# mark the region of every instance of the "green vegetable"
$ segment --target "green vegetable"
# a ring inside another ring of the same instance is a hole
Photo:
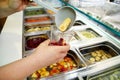
[[[115,76],[110,75],[110,80],[115,80],[114,77]]]

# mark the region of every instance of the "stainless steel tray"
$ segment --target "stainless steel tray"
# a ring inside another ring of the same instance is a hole
[[[75,51],[69,50],[67,56],[61,61],[55,64],[51,64],[51,65],[46,67],[45,69],[44,67],[44,71],[42,70],[43,68],[39,70],[34,73],[29,77],[28,76],[28,80],[37,79],[39,79],[37,78],[40,77],[41,75],[41,79],[43,79],[57,76],[62,75],[69,73],[71,73],[71,72],[81,68],[86,66],[84,65],[86,64],[84,64],[79,56],[80,55],[76,55],[78,54],[74,52]],[[48,73],[50,74],[46,76],[45,73],[46,71],[46,75]],[[34,76],[34,75],[39,76],[37,77],[34,77]],[[55,72],[55,70],[58,71],[60,72]],[[41,73],[44,72],[44,75]]]
[[[120,69],[118,64],[116,68],[116,66],[111,68],[108,68],[108,70],[105,70],[101,72],[97,73],[96,74],[87,76],[87,80],[120,80]]]
[[[96,44],[81,48],[79,48],[80,54],[83,58],[84,56],[84,60],[85,58],[88,62],[89,60],[89,64],[90,62],[91,64],[105,60],[119,55],[119,48],[118,48],[111,43],[109,42],[105,42],[97,44]]]

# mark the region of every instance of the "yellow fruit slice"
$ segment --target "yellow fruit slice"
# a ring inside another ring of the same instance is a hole
[[[67,29],[71,22],[71,19],[70,18],[66,18],[60,26],[59,27],[60,32],[61,31],[65,31]]]

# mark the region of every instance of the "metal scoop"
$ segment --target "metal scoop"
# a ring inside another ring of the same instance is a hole
[[[66,18],[70,18],[71,19],[71,23],[68,25],[66,30],[64,31],[66,31],[71,28],[71,25],[72,27],[74,23],[76,18],[76,13],[73,8],[67,6],[63,7],[58,10],[53,7],[52,6],[47,4],[40,0],[33,0],[33,1],[42,6],[54,12],[55,14],[56,12],[55,16],[55,20],[56,26],[59,30],[59,27],[63,22]]]
[[[64,32],[71,28],[73,25],[75,21],[76,17],[76,13],[73,8],[66,6],[61,8],[60,8],[58,12],[56,13],[55,18],[55,22],[58,29],[59,29],[60,25],[62,24],[65,19],[70,18],[71,20],[70,24],[68,25],[66,30]]]

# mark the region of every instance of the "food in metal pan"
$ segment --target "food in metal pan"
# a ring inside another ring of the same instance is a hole
[[[97,37],[93,32],[87,31],[80,31],[80,35],[81,33],[84,37],[89,38],[93,38]]]
[[[24,15],[26,16],[39,15],[47,13],[44,11],[46,10],[40,9],[35,9],[37,10],[33,9],[29,9],[24,11]]]
[[[95,58],[92,57],[89,59],[91,63],[95,62]]]
[[[90,53],[91,58],[90,56],[89,60],[91,63],[92,63],[101,61],[112,57],[112,55],[111,54],[106,52],[103,50],[97,50]]]
[[[27,38],[26,39],[26,50],[30,50],[35,48],[42,42],[48,39],[48,36],[45,34],[41,34],[43,35],[31,36]]]
[[[44,17],[39,17],[29,18],[25,18],[25,23],[37,22],[50,21],[51,20],[50,17],[46,16],[42,16]]]
[[[103,72],[97,75],[89,77],[87,80],[120,80],[120,68],[116,68],[118,69],[112,69],[108,71]]]
[[[41,69],[38,70],[31,75],[32,78],[36,78],[36,79],[45,77],[52,76],[56,74],[60,74],[59,73],[67,71],[72,70],[77,68],[77,66],[73,59],[71,57],[67,56],[65,58],[57,63],[51,65],[47,67],[45,67]]]
[[[47,27],[33,27],[26,30],[26,32],[32,32],[41,31],[50,30],[50,26],[45,26]]]

